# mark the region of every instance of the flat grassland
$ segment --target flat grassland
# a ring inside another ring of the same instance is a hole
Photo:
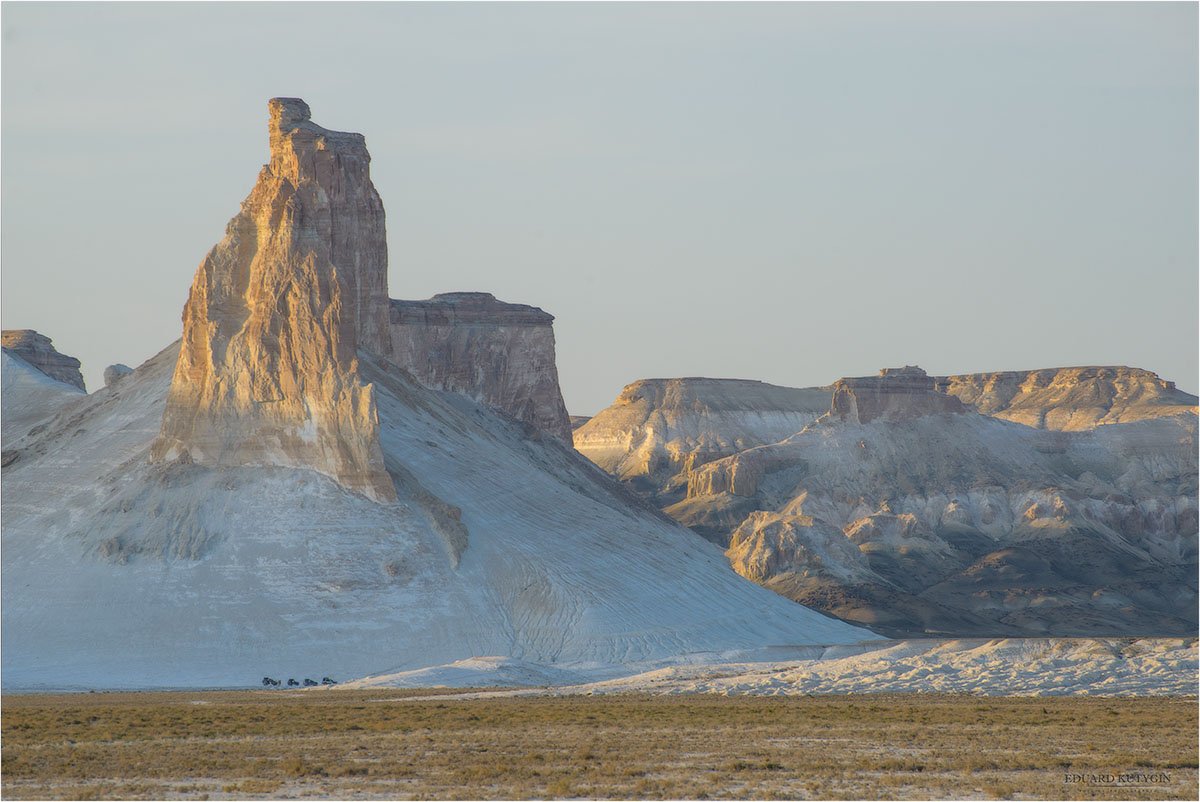
[[[2,793],[5,798],[495,798],[995,798],[1126,799],[1197,798],[1197,702],[1195,698],[1010,698],[921,695],[782,697],[659,696],[440,698],[430,691],[305,691],[117,693],[5,696],[2,713]]]

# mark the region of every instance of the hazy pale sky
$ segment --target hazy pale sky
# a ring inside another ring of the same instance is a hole
[[[1123,363],[1148,368],[1194,392],[1198,389],[1197,4],[945,4],[3,4],[2,29],[2,327],[35,328],[80,360],[90,389],[111,362],[140,363],[179,336],[181,309],[196,268],[248,192],[267,156],[266,99],[303,96],[322,126],[365,133],[387,213],[392,297],[423,298],[444,291],[479,290],[554,313],[563,394],[572,413],[594,414],[637,378],[694,375],[750,378],[803,387],[906,363],[943,373]]]

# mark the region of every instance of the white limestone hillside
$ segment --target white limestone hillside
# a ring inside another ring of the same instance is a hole
[[[0,356],[2,363],[2,374],[0,382],[6,394],[11,387],[13,402],[5,401],[2,416],[2,437],[6,451],[10,442],[51,417],[60,409],[86,396],[85,392],[67,383],[54,379],[6,349],[1,349]],[[14,401],[19,397],[20,403]]]
[[[429,391],[364,355],[362,373],[374,386],[384,457],[399,500],[377,504],[313,470],[273,467],[213,467],[149,460],[177,356],[173,345],[114,385],[75,402],[39,432],[6,444],[18,457],[3,473],[3,680],[5,689],[246,686],[267,675],[342,679],[496,655],[551,667],[580,662],[622,664],[716,650],[753,649],[767,645],[853,643],[874,635],[807,609],[736,576],[718,549],[655,514],[631,505],[602,473],[549,436],[528,440],[524,428],[463,397]],[[26,382],[4,382],[5,412],[28,403]]]

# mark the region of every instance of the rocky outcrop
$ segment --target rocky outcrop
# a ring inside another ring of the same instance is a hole
[[[442,293],[424,301],[392,300],[390,308],[391,360],[427,387],[461,393],[570,444],[571,426],[561,394],[556,367],[553,316],[536,307],[502,302],[487,292]]]
[[[750,514],[732,534],[727,555],[740,574],[756,582],[764,583],[777,576],[788,575],[804,578],[811,576],[832,576],[840,579],[858,581],[879,579],[870,568],[866,557],[852,541],[845,536],[839,528],[816,521],[811,516],[759,511]]]
[[[133,372],[133,369],[128,366],[121,363],[116,363],[106,367],[103,375],[106,387],[111,386],[121,379]]]
[[[739,442],[737,420],[712,413],[735,384],[695,382],[670,403],[663,381],[630,384],[619,401],[576,431],[577,447],[602,467],[659,505],[665,513],[725,548],[737,572],[808,606],[892,635],[1177,634],[1196,630],[1197,512],[1196,400],[1145,370],[1099,368],[935,378],[910,365],[871,377],[842,379],[824,392],[828,406],[792,432],[768,431]],[[680,421],[701,422],[704,426],[679,433]]]
[[[691,479],[688,498],[664,511],[709,537],[722,526],[729,535],[727,555],[738,572],[802,603],[894,635],[1187,633],[1196,629],[1197,511],[1196,417],[1187,414],[1073,432],[1043,431],[966,411],[912,416],[913,407],[892,404],[863,424],[854,414],[827,416],[784,442],[750,449],[704,466]]]
[[[775,442],[796,433],[828,410],[831,394],[830,388],[788,388],[751,380],[697,378],[645,379],[626,386],[613,404],[580,426],[574,433],[575,448],[604,470],[652,494],[661,505],[679,500],[690,478],[705,464],[756,446]]]
[[[1076,431],[1114,423],[1122,423],[1197,411],[1197,396],[1178,390],[1173,382],[1163,380],[1150,371],[1122,366],[1094,366],[942,376],[936,380],[939,391],[954,396],[982,413],[1038,428]]]
[[[80,369],[80,363],[77,359],[58,352],[53,346],[51,339],[33,330],[23,329],[21,330],[4,330],[0,336],[3,349],[20,358],[49,377],[87,392]]]
[[[956,398],[936,391],[935,380],[919,367],[907,366],[902,368],[882,369],[876,377],[841,378],[833,385],[827,419],[856,424],[867,424],[877,421],[900,422],[931,415],[964,414],[969,410]],[[760,480],[767,474],[778,470],[791,460],[787,448],[749,448],[709,462],[687,473],[687,499],[727,492],[740,497],[755,497],[758,493]]]
[[[268,103],[270,160],[221,241],[199,266],[183,314],[183,338],[159,437],[153,448],[154,458],[223,466],[268,465],[312,468],[333,477],[344,486],[378,500],[393,500],[396,494],[380,453],[377,413],[371,387],[359,380],[358,349],[385,356],[391,352],[384,209],[368,173],[370,160],[362,134],[330,131],[312,122],[307,104],[296,98],[274,98]]]
[[[843,378],[834,384],[830,414],[840,419],[861,423],[869,423],[875,419],[902,420],[930,414],[961,413],[967,410],[958,399],[937,392],[935,380],[919,367],[908,366],[901,368],[883,369],[876,377]]]

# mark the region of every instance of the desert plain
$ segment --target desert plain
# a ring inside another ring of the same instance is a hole
[[[460,690],[317,691],[212,691],[11,695],[3,698],[3,795],[9,799],[259,799],[263,798],[522,799],[529,798],[756,799],[1195,799],[1197,794],[1197,698],[980,697],[945,694],[901,694],[773,697],[712,695],[512,696],[464,698]]]

